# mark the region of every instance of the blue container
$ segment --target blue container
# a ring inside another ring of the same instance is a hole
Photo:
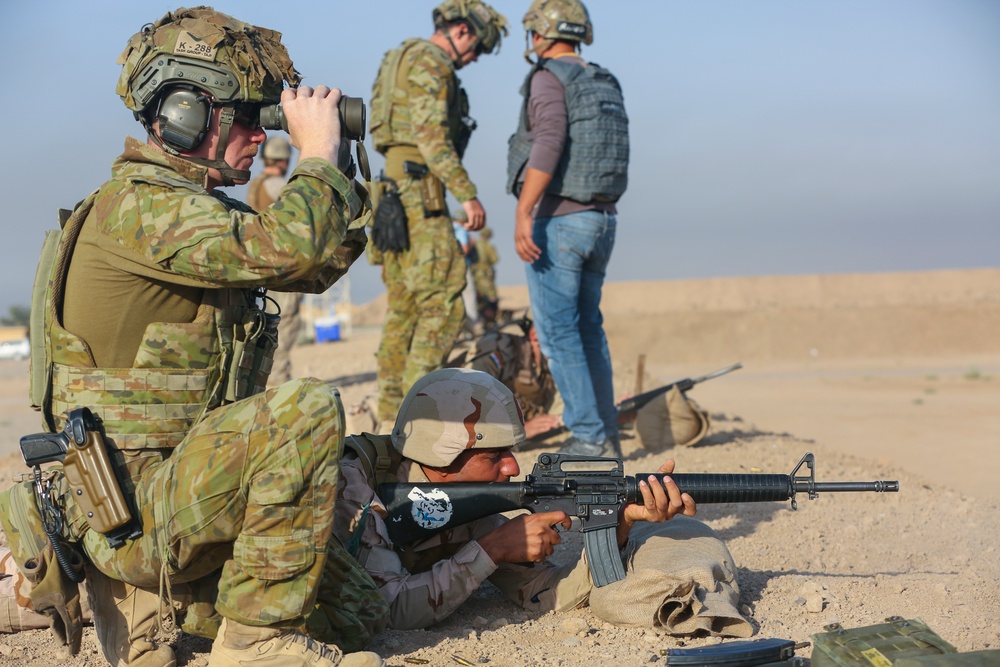
[[[335,318],[322,318],[315,321],[315,339],[317,343],[331,342],[341,340],[340,325],[339,321]]]

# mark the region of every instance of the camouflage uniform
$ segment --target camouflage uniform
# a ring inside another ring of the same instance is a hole
[[[431,170],[428,179],[438,179],[431,187],[446,187],[460,203],[476,198],[477,190],[461,163],[463,116],[467,111],[467,100],[452,62],[443,49],[424,39],[405,41],[399,63],[398,85],[390,93],[392,110],[387,129],[372,132],[375,147],[386,156],[385,174],[396,181],[408,221],[409,251],[384,253],[382,277],[387,289],[388,309],[378,354],[379,415],[384,419],[396,414],[404,394],[420,376],[441,367],[465,318],[461,295],[465,285],[466,262],[452,231],[451,217],[445,207],[426,216],[421,181],[403,172],[404,160],[426,165]],[[377,89],[373,94],[373,118],[376,114]]]
[[[482,307],[482,302],[489,302],[496,303],[498,299],[497,289],[495,279],[495,266],[499,261],[499,256],[494,245],[489,241],[493,233],[488,229],[483,229],[474,243],[476,259],[472,266],[472,272],[478,298]]]
[[[507,563],[496,565],[476,540],[508,520],[499,514],[442,532],[427,541],[396,550],[389,539],[384,520],[384,505],[369,485],[363,468],[355,457],[342,461],[334,533],[346,545],[360,525],[360,550],[358,558],[377,585],[390,607],[389,626],[399,630],[428,627],[450,615],[485,581],[489,580],[510,600],[535,613],[570,610],[585,604],[592,586],[585,553],[574,563],[558,566],[548,561],[530,566]],[[428,481],[418,466],[411,461],[404,461],[397,473],[399,480],[417,483]]]
[[[63,236],[65,262],[54,268],[52,285],[66,284],[63,304],[57,288],[49,288],[47,331],[52,401],[44,407],[47,418],[58,425],[58,413],[67,406],[90,406],[102,419],[115,456],[122,466],[144,533],[115,551],[88,523],[61,474],[55,474],[53,496],[66,515],[65,537],[82,545],[94,566],[113,579],[155,591],[164,576],[172,584],[218,578],[217,611],[239,623],[305,628],[307,614],[334,617],[342,611],[315,601],[330,550],[344,552],[330,539],[344,421],[338,392],[319,380],[298,380],[245,399],[240,396],[263,388],[252,381],[230,385],[236,367],[226,362],[240,342],[225,304],[247,303],[246,288],[255,286],[320,291],[342,276],[363,250],[368,208],[366,192],[325,160],[304,160],[295,170],[279,206],[257,214],[235,200],[204,190],[205,169],[129,138],[110,181],[89,198]],[[17,533],[3,517],[20,565],[36,554],[16,552]],[[117,335],[102,339],[99,332],[110,323]],[[136,297],[144,308],[129,308]],[[67,234],[76,225],[80,237]]]

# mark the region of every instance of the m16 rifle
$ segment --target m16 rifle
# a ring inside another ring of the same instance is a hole
[[[599,587],[624,578],[624,573],[616,538],[616,529],[626,503],[643,503],[638,481],[647,479],[652,474],[662,478],[664,473],[642,473],[635,476],[624,476],[622,459],[542,453],[524,482],[383,484],[378,492],[388,511],[386,523],[390,538],[399,548],[428,538],[441,531],[501,512],[527,508],[531,513],[561,510],[579,520],[578,529],[584,533],[585,545],[594,585]],[[814,455],[808,452],[789,475],[767,474],[678,473],[669,475],[683,493],[687,493],[698,503],[735,503],[791,500],[792,510],[797,508],[796,493],[806,493],[811,500],[825,492],[898,492],[899,481],[848,482],[815,482]],[[809,474],[798,474],[805,465]]]

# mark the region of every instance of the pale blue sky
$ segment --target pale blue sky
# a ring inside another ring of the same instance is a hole
[[[630,187],[620,204],[619,233],[609,280],[670,279],[737,275],[895,271],[997,266],[1000,256],[1000,2],[989,0],[696,0],[592,1],[588,4],[595,27],[595,42],[583,55],[615,72],[621,81],[631,122],[632,156]],[[133,32],[177,5],[135,0],[86,3],[44,1],[4,3],[0,15],[5,34],[0,43],[0,100],[5,128],[0,196],[6,207],[0,262],[5,288],[0,294],[0,313],[13,304],[27,304],[43,231],[54,226],[56,208],[71,206],[104,181],[126,135],[140,136],[141,129],[114,93],[119,69],[114,61]],[[432,3],[398,0],[264,2],[227,0],[214,5],[247,21],[282,31],[294,61],[309,85],[330,84],[367,99],[382,54],[407,37],[430,35]],[[523,284],[523,268],[512,250],[513,199],[503,191],[507,138],[516,126],[519,87],[527,69],[520,19],[529,2],[500,0],[493,5],[511,20],[513,30],[498,56],[489,56],[461,71],[478,125],[465,162],[480,191],[501,254],[500,283]],[[366,301],[383,291],[377,271],[360,259],[351,273],[354,300]]]

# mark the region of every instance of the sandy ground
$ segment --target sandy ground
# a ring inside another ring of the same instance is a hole
[[[712,432],[699,446],[669,452],[687,472],[789,472],[807,450],[815,453],[817,478],[822,481],[899,479],[899,494],[824,494],[812,502],[801,497],[796,513],[781,503],[700,506],[698,515],[724,538],[740,568],[741,608],[760,636],[804,641],[834,620],[848,627],[876,623],[888,616],[920,617],[961,651],[1000,647],[1000,626],[994,614],[1000,603],[1000,521],[1000,455],[1000,270],[891,275],[759,278],[607,285],[605,313],[620,394],[635,390],[638,353],[646,354],[644,388],[743,361],[745,369],[695,388],[690,394],[712,413]],[[651,629],[613,627],[583,609],[568,614],[531,616],[505,600],[487,583],[454,616],[427,631],[385,632],[371,646],[395,666],[412,657],[436,665],[458,665],[454,655],[479,665],[575,665],[610,659],[623,666],[658,662],[660,649],[716,643],[714,639],[673,638]],[[373,392],[379,304],[374,302],[357,318],[349,341],[296,349],[294,358],[301,373],[327,379],[340,387],[346,406]],[[37,428],[36,416],[25,407],[27,363],[0,361],[0,476],[7,481],[19,468],[16,438]],[[44,630],[0,637],[0,665],[55,665],[53,644]],[[207,665],[208,641],[183,636],[175,641],[180,665]],[[663,456],[646,454],[635,439],[625,439],[626,473],[655,469]],[[81,656],[59,662],[68,666],[104,664],[88,629]],[[568,532],[556,558],[567,559],[580,549],[579,535]],[[523,289],[503,290],[504,305],[524,304]],[[528,469],[540,450],[519,452],[522,470]]]

